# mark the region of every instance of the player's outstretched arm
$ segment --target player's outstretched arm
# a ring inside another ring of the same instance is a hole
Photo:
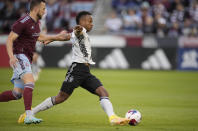
[[[63,30],[65,31],[61,31],[59,34],[55,35],[51,35],[41,34],[40,35],[38,39],[38,41],[43,42],[45,44],[49,44],[50,42],[57,41],[66,41],[70,40],[71,36],[69,32],[68,34],[67,31]]]
[[[16,32],[11,31],[8,37],[6,44],[7,52],[10,59],[10,65],[11,67],[15,67],[16,66],[16,62],[19,60],[14,56],[13,51],[13,42],[18,38],[18,34],[14,33]]]

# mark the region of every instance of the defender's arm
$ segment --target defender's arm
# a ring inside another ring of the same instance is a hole
[[[39,39],[38,37],[38,41],[40,41],[44,43],[45,44],[49,44],[50,42],[57,41],[66,41],[70,40],[71,36],[70,33],[65,32],[67,31],[61,31],[60,33],[56,35],[52,35],[40,34]]]
[[[13,42],[18,38],[18,34],[14,33],[16,32],[11,31],[8,37],[6,44],[7,52],[10,59],[10,65],[16,67],[16,62],[19,60],[14,56],[13,51]]]

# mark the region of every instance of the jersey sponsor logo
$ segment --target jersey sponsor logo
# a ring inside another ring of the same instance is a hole
[[[39,37],[40,33],[33,33],[32,36],[35,37]]]
[[[122,51],[120,50],[122,49],[115,49],[113,50],[112,51],[112,52],[106,56],[103,60],[99,62],[99,67],[101,68],[108,69],[106,68],[115,69],[125,69],[129,68],[129,64]]]
[[[30,19],[30,17],[28,16],[25,17],[19,22],[23,23]]]
[[[171,69],[171,65],[167,57],[162,49],[159,49],[155,51],[154,54],[151,55],[147,58],[148,59],[142,62],[141,67],[144,69],[151,69],[158,70],[162,69],[167,70]]]

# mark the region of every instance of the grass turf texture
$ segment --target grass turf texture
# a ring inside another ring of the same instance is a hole
[[[141,122],[138,126],[110,126],[106,115],[103,111],[100,106],[98,97],[93,95],[81,88],[77,88],[72,95],[67,101],[48,110],[37,114],[37,117],[42,118],[44,122],[36,125],[32,124],[32,125],[17,124],[17,120],[20,114],[24,112],[23,100],[13,101],[6,103],[0,103],[0,131],[8,131],[6,130],[21,131],[25,130],[32,131],[32,130],[43,131],[65,130],[72,131],[150,131],[194,131],[198,130],[198,72],[192,72],[162,71],[117,70],[97,70],[95,69],[91,72],[98,77],[103,82],[104,86],[108,91],[116,113],[121,116],[124,116],[128,109],[138,109],[142,114],[143,118]],[[66,70],[62,69],[43,69],[41,73],[40,78],[36,83],[36,87],[34,91],[33,102],[33,107],[40,103],[48,97],[50,96],[54,96],[58,93],[65,76]],[[9,81],[12,74],[12,69],[0,69],[0,92],[7,90],[12,89],[13,85]]]

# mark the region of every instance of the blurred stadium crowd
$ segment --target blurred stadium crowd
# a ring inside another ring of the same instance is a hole
[[[105,24],[106,30],[108,33],[119,34],[132,34],[137,35],[150,34],[154,34],[160,37],[167,36],[176,37],[181,35],[194,36],[198,36],[198,0],[112,0],[111,5],[113,10],[104,22]],[[82,10],[93,11],[95,0],[47,0],[47,11],[46,22],[47,28],[49,32],[58,31],[64,28],[68,30],[75,25],[75,19],[76,13]],[[9,32],[12,24],[21,16],[25,15],[28,11],[28,0],[0,0],[0,34]]]
[[[94,0],[46,0],[47,4],[46,6],[47,10],[47,16],[45,17],[46,21],[47,29],[50,32],[54,31],[58,31],[64,28],[68,30],[71,27],[75,24],[75,19],[76,13],[82,10],[92,11],[93,10]],[[31,0],[1,0],[0,3],[0,33],[9,33],[11,26],[17,19],[26,14],[29,10],[29,6],[28,2]]]
[[[117,33],[118,32],[126,33],[143,34],[155,34],[160,37],[167,36],[176,37],[180,35],[185,35],[196,36],[198,33],[197,31],[198,27],[198,0],[112,0],[112,7],[114,10],[106,21],[105,25],[109,32]]]

